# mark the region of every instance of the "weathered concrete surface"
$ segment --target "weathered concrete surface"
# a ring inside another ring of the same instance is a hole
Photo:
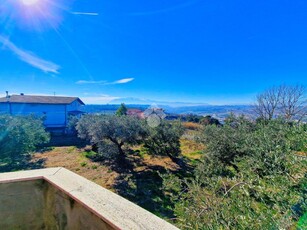
[[[63,192],[57,189],[48,183],[47,184],[44,189],[44,196],[45,200],[44,211],[44,222],[47,229],[71,229],[75,230],[92,229],[103,229],[110,230],[114,228],[105,223],[103,220],[76,201]]]
[[[102,187],[82,177],[63,168],[51,168],[47,169],[0,174],[0,220],[9,220],[4,222],[0,221],[0,229],[14,229],[12,226],[16,226],[17,229],[117,229],[152,229],[175,230],[177,228],[140,207]],[[11,227],[6,228],[10,223]],[[15,220],[20,220],[21,224]],[[2,207],[3,201],[5,205]],[[14,212],[18,209],[20,211]]]
[[[113,229],[100,218],[64,193],[51,185],[47,182],[41,179],[32,181],[18,182],[0,184],[0,229],[51,229],[71,229],[75,230],[88,229]]]
[[[0,184],[0,229],[44,229],[45,224],[44,223],[43,213],[44,207],[44,193],[42,192],[42,188],[43,180],[36,180],[34,181],[27,181],[23,182],[11,183]]]

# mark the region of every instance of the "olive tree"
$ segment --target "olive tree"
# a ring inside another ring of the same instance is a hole
[[[18,116],[0,115],[0,160],[13,163],[20,160],[23,160],[25,156],[29,154],[35,150],[37,146],[49,141],[49,134],[45,130],[42,119],[37,118],[33,116]]]
[[[162,120],[160,124],[156,127],[148,127],[148,136],[145,140],[144,147],[148,149],[149,153],[156,155],[168,156],[171,160],[175,162],[180,164],[181,160],[180,159],[181,154],[180,143],[180,137],[184,134],[184,129],[181,123],[175,122],[172,123],[168,121]]]
[[[247,154],[246,153],[245,148],[247,140],[247,136],[254,128],[255,124],[251,121],[247,119],[243,116],[237,117],[232,115],[225,119],[225,123],[223,126],[209,125],[204,127],[203,134],[199,135],[198,140],[206,145],[206,150],[207,154],[212,160],[217,161],[222,167],[231,166],[237,168],[233,161],[238,157],[241,157]]]
[[[84,115],[79,121],[76,128],[78,132],[79,137],[84,139],[88,139],[92,144],[98,147],[98,151],[102,156],[107,157],[111,157],[116,156],[121,159],[125,158],[126,154],[124,150],[124,146],[129,146],[139,144],[143,139],[146,134],[146,132],[143,126],[142,121],[136,118],[127,116],[120,116],[92,115]]]
[[[204,137],[200,139],[206,146],[204,157],[195,170],[195,177],[189,181],[182,181],[182,190],[167,188],[166,194],[172,192],[172,197],[176,197],[175,212],[178,226],[184,229],[278,229],[282,228],[287,229],[295,226],[296,222],[300,219],[307,210],[307,169],[307,163],[305,158],[297,156],[295,150],[295,140],[302,138],[306,135],[306,131],[302,126],[290,124],[286,120],[278,119],[265,122],[254,122],[247,120],[243,117],[238,118],[232,117],[229,122],[223,126],[206,126],[204,132]],[[165,184],[173,185],[173,177],[171,181],[164,181]]]

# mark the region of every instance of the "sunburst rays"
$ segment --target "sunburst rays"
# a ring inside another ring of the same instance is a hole
[[[0,21],[3,26],[5,30],[2,32],[7,32],[6,30],[13,27],[22,29],[42,31],[49,29],[54,29],[49,26],[51,24],[56,27],[59,26],[62,21],[64,13],[69,13],[69,6],[72,0],[67,1],[53,0],[5,0],[0,2]]]

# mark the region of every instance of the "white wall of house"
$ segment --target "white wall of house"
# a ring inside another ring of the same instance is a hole
[[[76,111],[80,110],[81,105],[82,106],[78,100],[75,100],[75,101],[68,105],[67,104],[67,109],[68,113],[70,111]]]
[[[30,115],[32,114],[39,117],[44,117],[44,123],[46,127],[62,127],[66,125],[67,114],[66,109],[66,105],[41,104],[18,104],[12,103],[11,106],[11,114],[14,115]]]
[[[42,117],[44,119],[44,123],[45,127],[50,128],[62,128],[67,127],[70,112],[80,111],[80,107],[84,104],[78,99],[77,99],[70,104],[61,104],[45,103],[47,104],[36,102],[30,103],[18,102],[20,103],[14,102],[5,102],[2,97],[2,102],[0,102],[0,114],[23,115],[34,115],[38,117]],[[82,113],[77,112],[75,113],[71,113],[77,116],[81,116]]]
[[[4,104],[0,103],[0,114],[2,114],[9,113],[9,108],[8,104]]]
[[[43,104],[11,103],[0,103],[0,114],[6,113],[14,115],[30,115],[32,114],[39,117],[44,117],[44,125],[47,127],[65,127],[68,122],[68,111],[78,111],[81,106],[80,101],[76,100],[69,105],[55,104]]]

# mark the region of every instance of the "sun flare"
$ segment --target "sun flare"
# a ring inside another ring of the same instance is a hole
[[[21,0],[24,5],[33,5],[37,4],[39,0]]]

